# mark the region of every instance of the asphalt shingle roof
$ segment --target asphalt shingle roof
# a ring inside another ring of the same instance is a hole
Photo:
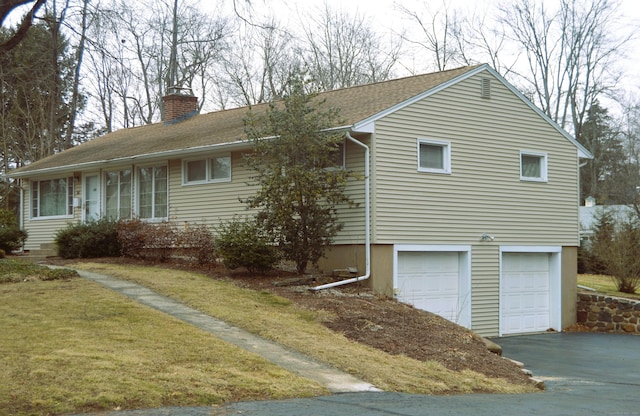
[[[176,124],[159,123],[120,130],[95,139],[10,172],[9,176],[16,174],[20,176],[30,172],[46,171],[57,168],[88,165],[98,162],[124,160],[143,155],[178,151],[245,140],[243,121],[250,107],[232,109],[197,115]],[[340,116],[345,125],[351,125],[366,119],[477,68],[479,66],[470,66],[445,71],[409,77],[331,91],[320,94],[320,98],[326,100],[326,105],[340,109]],[[266,104],[259,104],[251,107],[255,112],[265,108]]]

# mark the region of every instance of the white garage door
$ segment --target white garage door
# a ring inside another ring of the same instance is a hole
[[[463,322],[464,308],[460,301],[460,252],[438,252],[406,251],[397,253],[397,299],[421,309],[434,313],[459,324],[468,326],[468,322]]]
[[[501,299],[501,317],[500,322],[502,334],[528,333],[545,331],[551,327],[550,292],[550,253],[503,253],[502,264]]]

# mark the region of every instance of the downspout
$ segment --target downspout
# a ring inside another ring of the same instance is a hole
[[[25,213],[24,206],[24,193],[23,180],[18,178],[19,194],[19,229],[24,231],[24,217]],[[19,248],[18,253],[24,253],[24,240]]]
[[[370,235],[370,159],[370,150],[368,146],[352,137],[347,130],[346,138],[353,143],[357,144],[365,149],[365,261],[366,267],[365,274],[357,277],[330,283],[311,288],[311,290],[316,291],[361,281],[368,279],[371,274],[371,258]]]

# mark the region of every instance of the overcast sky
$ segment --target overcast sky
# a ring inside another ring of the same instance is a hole
[[[321,10],[325,1],[334,8],[339,10],[356,11],[370,18],[377,28],[382,32],[386,31],[398,33],[408,25],[407,18],[402,16],[397,7],[398,0],[251,0],[255,11],[268,14],[268,10],[274,10],[277,16],[282,17],[290,13],[289,17],[282,20],[286,22],[295,21],[295,15],[299,12],[305,13],[315,10]],[[428,4],[430,8],[436,10],[446,1],[450,10],[459,9],[469,15],[475,10],[480,14],[500,3],[500,0],[401,0],[401,4],[409,10],[424,10],[424,5]],[[625,89],[629,92],[640,96],[640,72],[638,68],[640,64],[640,34],[629,45],[629,56],[623,64],[626,73],[624,81]],[[640,2],[636,0],[619,0],[621,10],[624,17],[615,24],[623,30],[630,30],[635,27],[635,32],[640,33]],[[556,4],[558,0],[546,0],[552,5]],[[198,0],[204,3],[211,4],[209,0]],[[240,5],[244,0],[236,0]]]

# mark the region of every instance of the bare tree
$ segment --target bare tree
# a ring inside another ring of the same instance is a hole
[[[213,86],[213,79],[218,76],[212,70],[215,62],[221,58],[222,38],[226,36],[228,23],[224,18],[212,18],[188,3],[174,0],[137,2],[118,1],[109,3],[111,8],[104,7],[95,11],[96,22],[89,35],[89,59],[92,71],[86,75],[94,81],[91,85],[91,94],[95,97],[108,131],[120,126],[125,127],[152,123],[160,119],[161,105],[160,97],[167,93],[169,87],[180,86],[194,89],[200,97],[200,106],[204,106]]]
[[[615,37],[613,27],[618,15],[617,3],[612,0],[561,0],[558,10],[549,11],[544,2],[537,0],[516,0],[501,7],[501,21],[509,31],[513,41],[523,50],[527,63],[528,71],[519,73],[519,80],[532,95],[535,101],[548,116],[563,127],[570,126],[578,138],[588,110],[600,96],[612,90],[619,77],[614,71],[612,63],[623,54],[623,46],[631,36]]]
[[[626,156],[624,172],[622,176],[623,180],[618,181],[614,185],[613,192],[620,203],[633,206],[638,219],[640,219],[640,114],[640,101],[636,98],[623,103],[623,111],[619,128],[621,133],[623,146]]]
[[[308,74],[317,84],[318,88],[322,90],[329,90],[385,80],[391,76],[394,67],[398,60],[401,41],[391,41],[386,46],[382,37],[369,26],[365,17],[357,13],[350,15],[346,13],[332,10],[325,2],[324,8],[320,14],[314,14],[304,26],[305,42],[301,47],[301,51]]]
[[[509,40],[503,26],[497,23],[490,10],[477,8],[464,15],[459,11],[455,11],[448,26],[450,33],[449,37],[455,44],[455,64],[464,65],[471,65],[481,63],[489,63],[498,73],[509,78],[514,69],[519,56],[518,49],[509,51]]]
[[[409,43],[419,48],[420,52],[426,51],[433,60],[433,64],[436,70],[442,71],[448,68],[450,64],[460,62],[460,51],[461,41],[460,36],[457,38],[451,35],[458,29],[458,35],[461,35],[461,24],[458,18],[451,10],[446,1],[442,1],[442,6],[434,11],[425,2],[425,9],[422,11],[411,10],[403,5],[398,6],[400,12],[412,22],[417,28],[420,35],[403,36],[403,39]]]
[[[221,66],[221,72],[225,77],[218,79],[218,85],[220,97],[224,97],[224,102],[218,103],[223,107],[228,104],[239,105],[250,105],[274,100],[282,97],[287,81],[300,65],[299,60],[293,52],[296,47],[295,40],[291,33],[281,27],[274,17],[270,17],[265,23],[250,25],[241,22],[239,27],[235,32],[235,36],[230,40],[231,44]]]

